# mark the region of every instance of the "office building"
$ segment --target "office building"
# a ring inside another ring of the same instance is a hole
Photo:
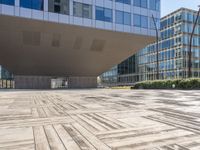
[[[68,86],[71,88],[92,87],[96,87],[96,77],[134,53],[145,45],[154,41],[155,37],[155,32],[151,17],[153,13],[158,23],[160,16],[160,0],[0,0],[0,63],[14,74],[17,88],[31,88],[34,83],[34,88],[41,88],[39,84],[46,78],[45,84],[50,81],[51,77],[68,77]],[[46,84],[47,89],[51,84]]]
[[[43,82],[46,76],[46,89],[50,86],[49,82],[51,77],[68,77],[68,83],[70,88],[96,87],[96,78],[111,67],[119,63],[126,58],[145,45],[154,41],[155,37],[155,32],[151,17],[153,13],[158,23],[160,16],[160,0],[0,0],[0,63],[14,73],[17,88],[32,88],[31,85],[35,84],[34,88],[40,87],[39,83]]]
[[[161,17],[160,32],[161,36],[159,42],[159,79],[167,80],[168,79],[182,79],[188,77],[188,62],[189,58],[188,54],[189,46],[189,41],[197,14],[197,11],[192,10],[184,8],[178,10],[162,18]],[[107,73],[113,78],[115,73],[117,74],[117,78],[113,84],[122,85],[129,85],[139,81],[152,80],[156,80],[157,70],[157,61],[156,42],[147,46],[143,49],[139,51],[134,55],[117,66],[118,70],[114,72],[112,70],[102,75],[102,81],[108,84],[112,79],[108,79]],[[196,78],[200,78],[200,17],[198,23],[195,29],[192,45],[192,77]],[[112,84],[112,82],[109,83]]]

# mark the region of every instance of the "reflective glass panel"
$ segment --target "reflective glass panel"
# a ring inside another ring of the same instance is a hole
[[[115,13],[116,17],[116,23],[121,24],[123,24],[123,12],[121,11],[116,11],[116,15]]]
[[[43,0],[20,0],[20,7],[28,8],[33,9],[39,10],[43,10],[44,4]]]
[[[69,15],[69,0],[48,0],[48,8],[49,12],[51,12],[63,14]]]
[[[124,12],[124,24],[127,25],[131,25],[131,14],[126,12]]]
[[[0,3],[3,4],[10,5],[14,5],[15,4],[15,0],[0,0]]]
[[[141,16],[136,14],[135,13],[133,18],[134,18],[133,22],[134,26],[141,27]]]
[[[99,20],[103,21],[112,22],[113,18],[112,20],[112,9],[105,8],[101,7],[96,7],[96,20]]]
[[[141,27],[144,28],[148,28],[148,17],[146,16],[141,16]]]

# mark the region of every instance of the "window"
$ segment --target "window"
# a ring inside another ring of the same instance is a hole
[[[147,4],[148,6],[147,1],[148,0],[141,0],[141,7],[146,8],[147,8]]]
[[[156,10],[159,11],[160,9],[160,0],[156,0]]]
[[[44,3],[43,0],[20,0],[20,7],[28,8],[33,9],[39,10],[43,10]]]
[[[60,11],[60,5],[54,5],[54,12],[56,13],[60,13],[61,9]]]
[[[91,19],[92,17],[92,6],[88,4],[78,3],[80,2],[74,2],[73,5],[73,10],[74,16],[79,17],[87,18]]]
[[[41,10],[43,10],[43,4],[44,6],[43,1],[44,0],[32,0],[32,9]]]
[[[177,34],[181,33],[181,25],[178,25],[174,27],[175,34]]]
[[[187,21],[191,22],[195,22],[194,21],[196,17],[193,16],[193,13],[187,13],[188,17],[187,15]]]
[[[86,18],[90,18],[91,20],[92,16],[92,6],[87,4],[83,4],[83,17]]]
[[[156,10],[156,0],[150,0],[150,6],[149,4],[150,8],[150,9],[155,10]]]
[[[83,11],[82,7],[82,3],[74,2],[73,5],[73,15],[77,17],[82,17],[83,16],[83,12],[82,9]]]
[[[51,12],[63,14],[69,15],[69,0],[48,0],[48,8],[49,12]]]
[[[149,3],[150,9],[159,11],[160,9],[160,0],[150,0]]]
[[[182,14],[180,13],[178,14],[176,14],[175,19],[175,21],[180,21],[182,18]]]
[[[127,25],[131,25],[131,14],[126,12],[124,12],[124,24]]]
[[[148,6],[147,1],[148,0],[134,0],[134,6],[140,7],[147,8],[147,4]]]
[[[121,24],[123,24],[123,19],[124,15],[123,17],[123,12],[121,11],[116,11],[116,23]]]
[[[96,7],[96,20],[100,20],[104,21],[104,8],[100,7]]]
[[[101,7],[96,7],[96,20],[107,21],[108,22],[112,22],[113,18],[112,20],[112,10],[110,9],[105,8]]]
[[[32,7],[32,0],[20,0],[20,7],[29,8],[31,9]]]
[[[151,29],[155,29],[155,25],[152,17],[150,19],[150,27]],[[159,30],[160,28],[160,22],[159,24],[160,20],[157,18],[155,18],[156,25]]]
[[[148,17],[146,16],[141,16],[141,27],[144,28],[148,28]]]
[[[134,6],[140,7],[141,5],[141,1],[139,0],[134,0]]]
[[[112,10],[110,9],[104,9],[104,13],[105,21],[112,22]]]
[[[124,0],[124,3],[127,4],[131,4],[131,0]]]
[[[145,16],[134,14],[134,26],[145,28],[148,28],[148,18],[149,17]]]
[[[163,28],[167,27],[167,20],[166,19],[164,20],[160,23],[161,25],[161,29],[165,29]],[[153,21],[152,18],[151,20]]]
[[[134,14],[134,26],[141,27],[141,16],[136,14]]]
[[[0,4],[13,5],[15,4],[15,0],[0,0]]]
[[[131,25],[131,14],[126,12],[120,11],[116,11],[116,23],[120,24]]]
[[[124,3],[125,4],[129,4],[130,5],[131,4],[131,0],[115,0],[115,2]]]

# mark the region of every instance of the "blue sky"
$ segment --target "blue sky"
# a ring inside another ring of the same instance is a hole
[[[192,8],[190,9],[198,10],[198,7],[196,6],[200,5],[200,0],[161,0],[161,15],[162,17],[177,9],[181,7]]]

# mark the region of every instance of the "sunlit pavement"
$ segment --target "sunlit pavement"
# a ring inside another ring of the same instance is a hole
[[[0,150],[27,150],[31,149],[42,150],[50,149],[55,150],[65,149],[70,150],[83,150],[96,149],[100,150],[113,149],[129,149],[136,150],[140,149],[151,150],[200,150],[200,91],[151,90],[122,90],[100,89],[92,89],[90,90],[65,90],[33,91],[29,90],[25,91],[0,91]]]

